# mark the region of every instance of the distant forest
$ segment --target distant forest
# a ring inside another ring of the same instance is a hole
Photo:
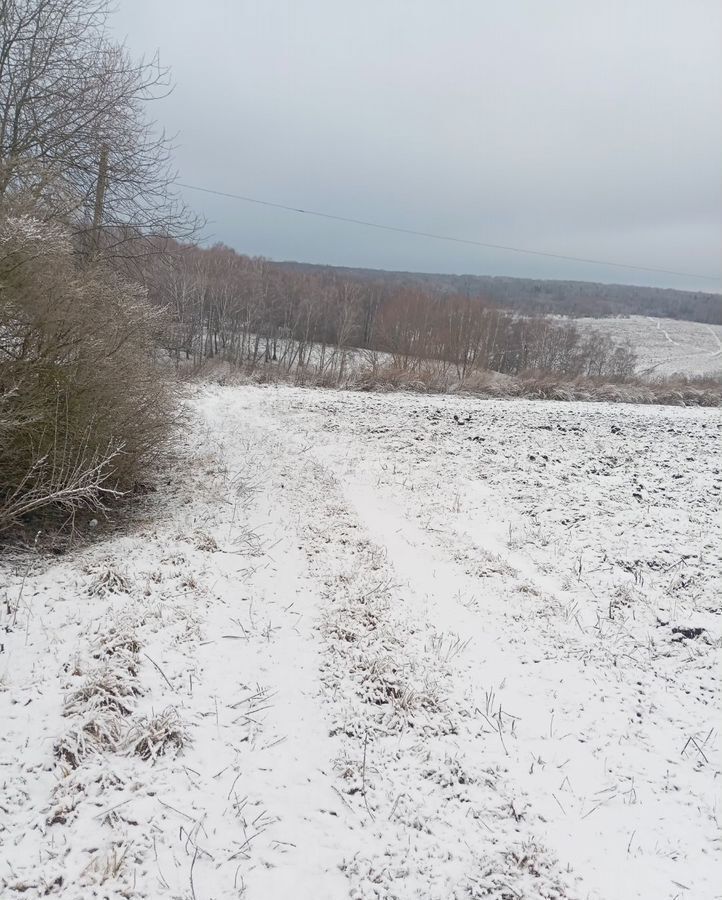
[[[344,361],[349,350],[386,354],[395,369],[406,372],[418,370],[429,360],[457,373],[461,380],[476,369],[512,375],[533,372],[555,373],[566,377],[629,378],[635,370],[635,356],[629,344],[618,345],[602,333],[582,333],[571,321],[502,308],[482,297],[445,289],[437,284],[362,278],[352,272],[330,268],[301,269],[239,254],[220,244],[210,248],[176,244],[170,255],[151,254],[141,269],[150,298],[171,317],[166,348],[179,359],[200,361],[214,357],[251,367],[268,362],[288,371],[299,371],[340,361],[339,378],[343,375]]]
[[[601,317],[639,315],[694,321],[712,324],[722,324],[722,295],[713,293],[578,281],[540,280],[498,276],[450,275],[325,266],[292,262],[277,263],[286,269],[318,274],[325,273],[355,281],[365,281],[395,287],[413,287],[468,297],[479,297],[494,306],[531,314],[553,314],[574,317]]]

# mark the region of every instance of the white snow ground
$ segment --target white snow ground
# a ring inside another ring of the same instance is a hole
[[[198,420],[171,480],[153,500],[147,522],[57,560],[19,558],[0,569],[0,897],[4,898],[345,898],[704,898],[722,897],[720,842],[720,418],[718,410],[508,401],[255,387],[203,387],[190,400]]]

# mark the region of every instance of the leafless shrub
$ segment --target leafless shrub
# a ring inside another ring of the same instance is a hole
[[[58,226],[45,224],[30,216],[4,216],[0,207],[0,469],[4,474],[0,490],[0,532],[36,514],[53,511],[72,516],[80,509],[103,510],[108,502],[136,488],[164,448],[174,418],[169,387],[153,366],[151,355],[160,315],[147,304],[142,290],[101,266],[79,267],[66,232]]]
[[[21,195],[31,198],[44,217],[72,223],[74,232],[83,236],[87,250],[119,256],[138,255],[172,234],[185,238],[193,234],[194,222],[173,187],[172,148],[170,140],[146,114],[147,103],[166,94],[171,86],[168,72],[156,59],[135,61],[121,44],[113,42],[107,23],[112,4],[104,0],[0,0],[0,201]]]

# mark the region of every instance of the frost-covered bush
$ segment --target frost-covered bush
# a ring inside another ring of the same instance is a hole
[[[171,392],[152,363],[152,350],[160,315],[147,303],[143,290],[102,265],[80,261],[64,228],[27,215],[0,215],[0,532],[32,515],[57,510],[69,515],[81,508],[102,508],[109,499],[134,488],[165,445],[173,415]]]

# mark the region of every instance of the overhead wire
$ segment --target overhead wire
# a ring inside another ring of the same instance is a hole
[[[270,208],[381,230],[448,242],[535,256],[580,263],[708,280],[718,282],[718,277],[697,273],[685,272],[657,267],[590,258],[494,243],[446,235],[376,222],[270,201],[182,182],[175,182],[178,187]]]

